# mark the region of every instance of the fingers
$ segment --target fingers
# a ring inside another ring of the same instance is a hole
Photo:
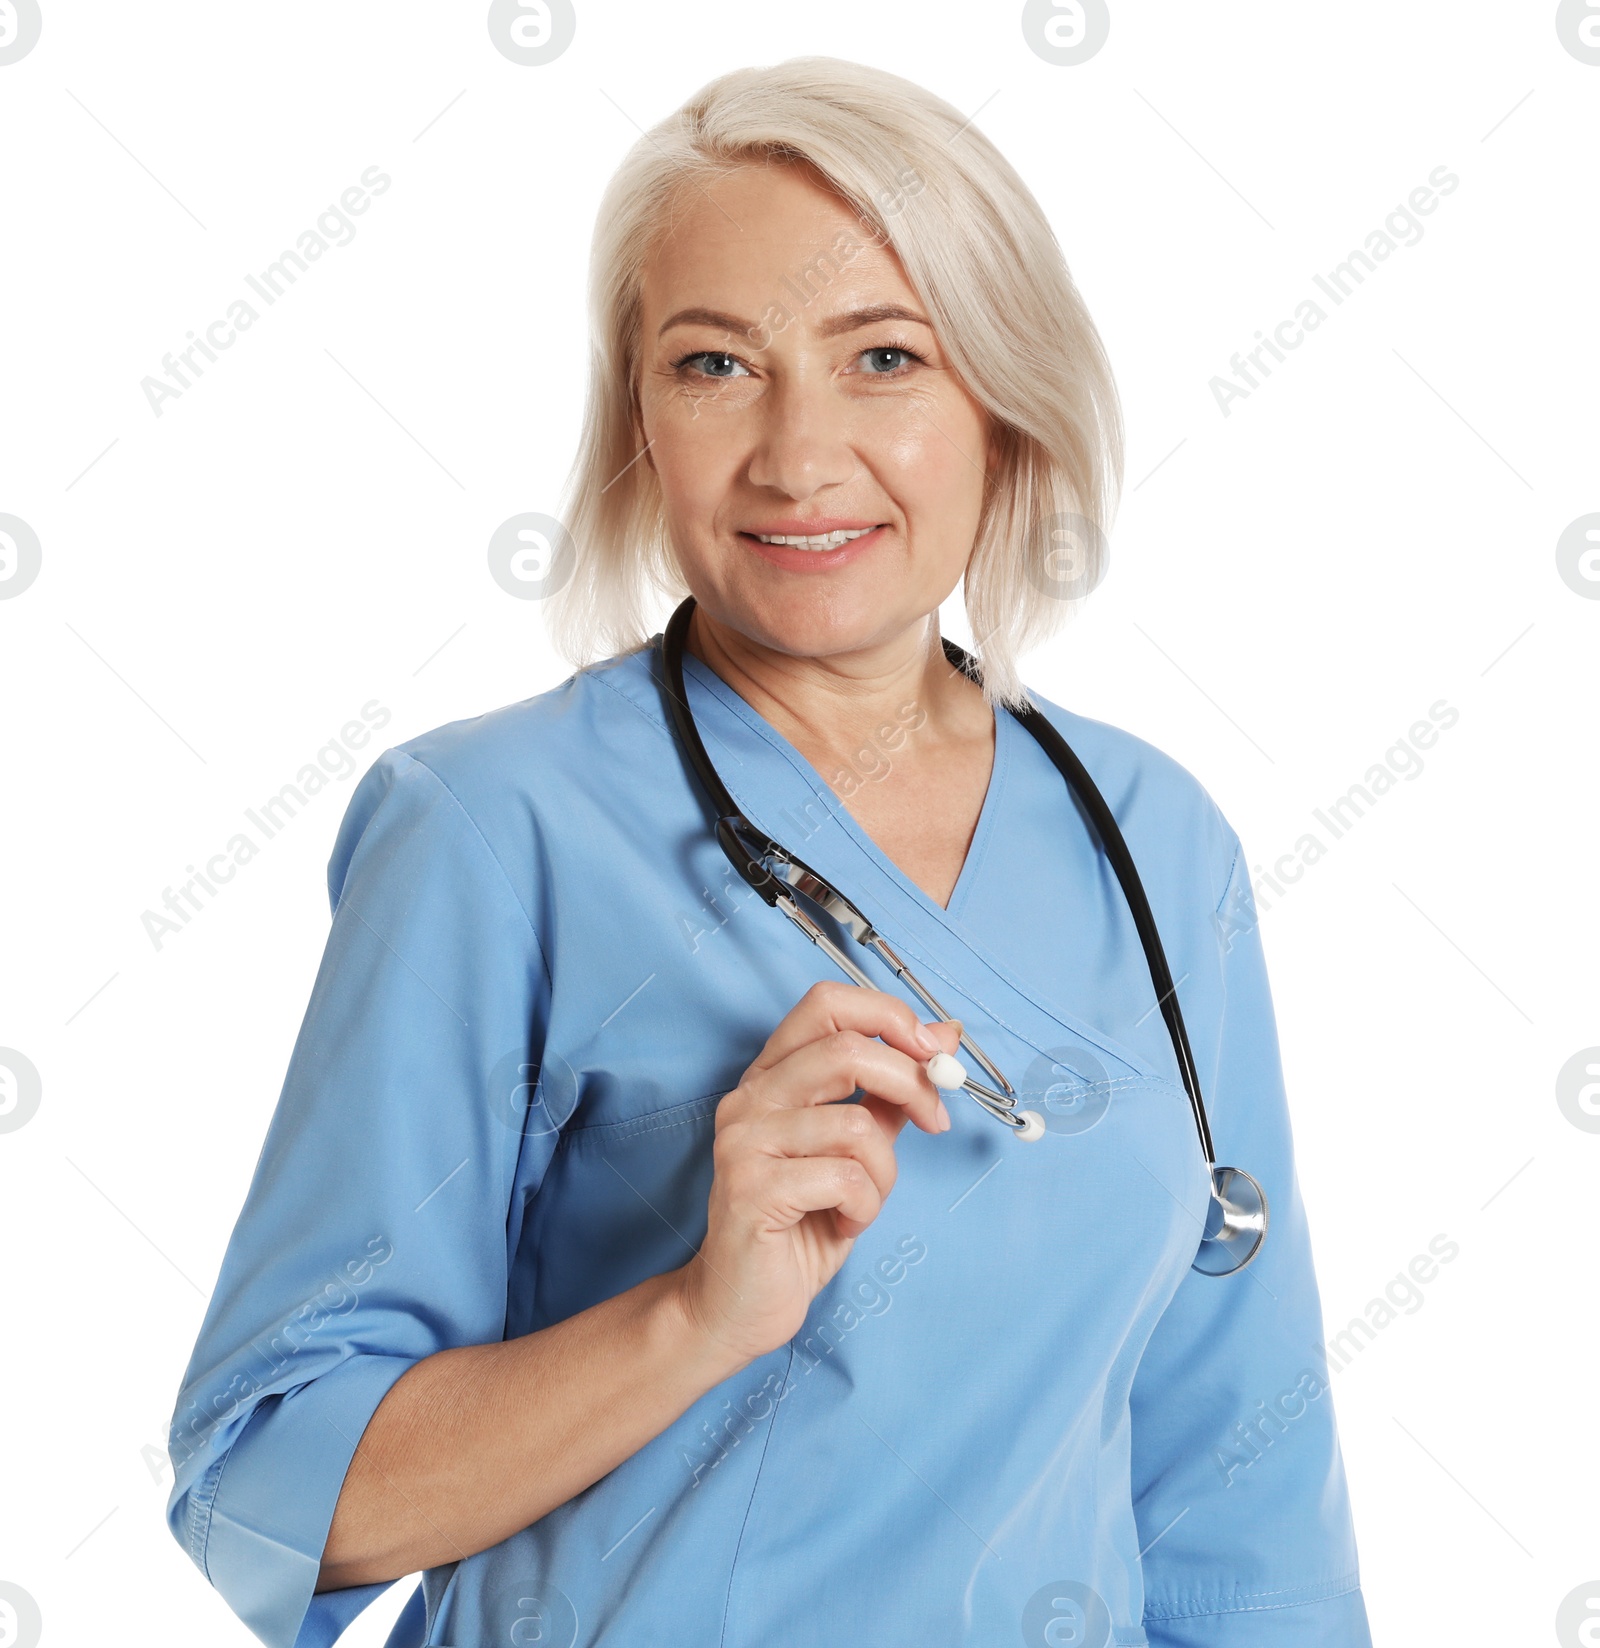
[[[799,1108],[825,1105],[848,1098],[858,1089],[886,1104],[899,1107],[901,1114],[929,1132],[944,1131],[941,1099],[926,1072],[924,1062],[859,1031],[841,1028],[800,1046],[777,1065],[748,1077],[742,1086],[751,1105]]]
[[[840,1103],[797,1109],[776,1106],[734,1121],[719,1132],[714,1147],[717,1174],[746,1208],[762,1209],[772,1224],[782,1229],[809,1211],[833,1208],[840,1237],[851,1240],[872,1222],[895,1185],[898,1170],[891,1137],[863,1105]]]
[[[873,1220],[893,1187],[897,1172],[893,1149],[876,1122],[859,1105],[839,1104],[808,1110],[775,1110],[736,1121],[719,1131],[713,1145],[715,1176],[714,1199],[717,1192],[750,1230],[787,1230],[808,1212],[831,1208],[863,1228]],[[845,1237],[860,1233],[858,1229],[842,1228]]]
[[[776,1157],[851,1156],[868,1172],[881,1198],[887,1198],[896,1180],[898,1169],[893,1144],[875,1118],[860,1104],[840,1103],[797,1109],[775,1107],[747,1118],[750,1146]]]
[[[923,1024],[914,1010],[897,996],[842,981],[827,980],[813,985],[779,1024],[750,1068],[763,1070],[777,1064],[805,1044],[836,1031],[853,1030],[865,1036],[878,1038],[912,1059],[923,1062],[937,1050],[951,1050]]]
[[[959,1046],[959,1020],[925,1025],[906,1002],[888,993],[838,981],[820,981],[812,986],[774,1031],[746,1074],[746,1082],[785,1068],[798,1052],[827,1041],[845,1058],[850,1068],[824,1072],[809,1059],[786,1077],[779,1090],[781,1103],[825,1103],[845,1097],[858,1085],[873,1096],[901,1107],[897,1124],[881,1103],[869,1107],[892,1134],[906,1118],[933,1133],[949,1126],[948,1111],[925,1074],[926,1061],[939,1051],[952,1052]],[[895,1050],[905,1062],[876,1060],[862,1050],[863,1045]],[[808,1081],[823,1079],[823,1087],[809,1096],[793,1088],[802,1068]],[[861,1068],[872,1068],[888,1087],[882,1091],[861,1078]],[[914,1067],[922,1076],[906,1081],[905,1066]],[[853,1070],[852,1086],[840,1087],[840,1081]]]
[[[785,1159],[773,1166],[767,1186],[765,1200],[786,1227],[798,1222],[806,1213],[833,1209],[840,1236],[849,1239],[871,1225],[883,1206],[883,1198],[868,1171],[854,1157],[821,1156]]]

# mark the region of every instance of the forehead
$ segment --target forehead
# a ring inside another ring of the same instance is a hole
[[[878,231],[803,165],[750,163],[714,180],[680,186],[670,223],[645,263],[641,295],[647,337],[666,315],[691,305],[757,317],[770,306],[781,303],[815,321],[838,312],[890,300],[921,307],[893,248],[879,243]]]

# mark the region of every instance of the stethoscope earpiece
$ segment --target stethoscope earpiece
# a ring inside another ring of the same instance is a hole
[[[1191,1268],[1210,1276],[1226,1276],[1244,1269],[1259,1253],[1267,1231],[1269,1214],[1266,1196],[1258,1181],[1245,1171],[1229,1167],[1212,1168],[1212,1189],[1204,1232]]]
[[[997,1093],[970,1079],[964,1066],[953,1056],[940,1051],[927,1062],[926,1071],[933,1084],[943,1092],[968,1091],[988,1113],[1009,1127],[1020,1141],[1032,1142],[1042,1138],[1047,1130],[1044,1118],[1034,1110],[1015,1110],[1015,1094],[1007,1083],[1005,1093]],[[968,1039],[963,1035],[963,1045]]]

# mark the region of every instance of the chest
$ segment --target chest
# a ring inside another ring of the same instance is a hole
[[[940,751],[937,759],[885,759],[868,771],[818,764],[835,796],[874,845],[934,903],[947,908],[965,867],[989,795],[996,766],[996,749],[992,733],[987,739],[972,739]]]
[[[851,809],[852,823],[789,798],[758,813],[760,826],[847,892],[1019,1089],[1021,1106],[1045,1111],[1051,1136],[1036,1149],[1012,1144],[1006,1131],[969,1104],[961,1105],[960,1138],[902,1137],[901,1153],[925,1159],[896,1189],[901,1207],[926,1183],[931,1209],[949,1207],[986,1173],[1001,1171],[1019,1195],[993,1211],[1041,1231],[1066,1218],[1065,1242],[1093,1241],[1118,1208],[1134,1210],[1130,1228],[1160,1233],[1198,1183],[1200,1154],[1143,953],[1116,878],[1048,762],[1028,759],[1030,744],[1024,733],[1002,745],[951,908],[935,907]],[[837,976],[830,961],[733,874],[690,795],[680,809],[652,817],[652,830],[592,818],[561,836],[567,858],[553,866],[550,963],[555,985],[545,1044],[543,1110],[572,1137],[562,1178],[584,1183],[571,1226],[589,1232],[635,1213],[676,1241],[704,1211],[710,1118],[778,1023],[815,980]],[[1208,928],[1168,919],[1166,940],[1204,1060],[1205,1026],[1216,1004],[1216,957]],[[623,1177],[582,1175],[580,1163],[626,1148]],[[889,993],[906,993],[876,956],[855,956]],[[1109,1208],[1090,1218],[1093,1197],[1114,1186]],[[648,1243],[642,1226],[626,1251]]]

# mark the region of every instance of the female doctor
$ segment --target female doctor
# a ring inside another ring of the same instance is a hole
[[[1193,776],[1145,742],[1025,693],[1015,662],[1092,583],[1121,458],[1112,374],[1046,221],[1012,168],[953,108],[894,75],[825,58],[722,76],[637,144],[608,190],[594,237],[594,374],[570,520],[577,554],[555,620],[579,670],[553,690],[386,750],[355,789],[328,870],[334,921],[280,1099],[177,1402],[170,1527],[232,1609],[273,1648],[321,1648],[396,1577],[425,1571],[390,1643],[796,1648],[814,1644],[1360,1648],[1369,1643],[1263,959],[1239,838]],[[770,872],[790,854],[864,917],[855,935]],[[938,609],[960,584],[979,645],[967,666],[940,644]],[[1243,1235],[1220,1228],[1214,1161],[1239,1163]],[[1062,737],[1112,814],[1102,825],[1046,745]],[[681,606],[665,638],[647,627],[663,595]],[[1062,559],[1068,524],[1088,557]]]

